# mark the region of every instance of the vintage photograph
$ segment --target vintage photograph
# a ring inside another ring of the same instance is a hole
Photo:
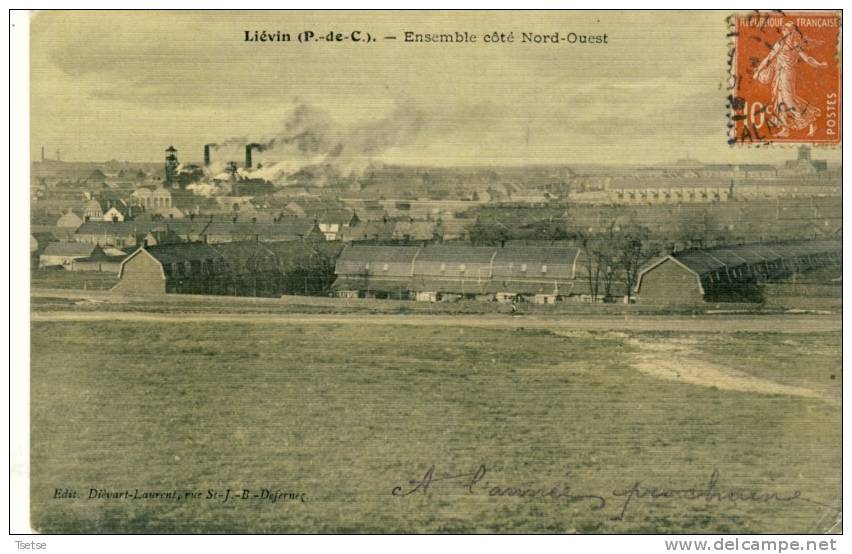
[[[842,534],[842,14],[838,11],[743,11],[35,11],[29,13],[29,165],[30,315],[28,516],[33,534]]]

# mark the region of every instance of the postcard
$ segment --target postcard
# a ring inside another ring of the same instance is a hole
[[[30,175],[29,522],[39,534],[500,534],[842,534],[842,144],[841,13],[833,11],[45,11],[29,13]]]

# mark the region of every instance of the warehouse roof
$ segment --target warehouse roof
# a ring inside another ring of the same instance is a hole
[[[492,247],[462,246],[442,245],[424,247],[418,256],[415,263],[429,262],[470,263],[479,263],[490,264],[498,249]]]
[[[238,242],[234,242],[212,245],[213,249],[219,253],[225,260],[231,270],[239,273],[262,269],[267,269],[275,265],[275,254],[262,243],[257,241],[242,241]]]
[[[372,262],[405,263],[411,263],[422,248],[414,246],[386,246],[364,245],[348,245],[342,252],[338,261],[345,262]]]
[[[410,275],[413,261],[420,251],[420,247],[395,246],[349,245],[341,252],[335,267],[335,271],[338,275],[372,273],[381,271],[382,275],[401,277]],[[384,269],[387,263],[388,269]]]
[[[144,250],[150,255],[162,263],[177,263],[189,261],[196,261],[214,259],[224,260],[223,255],[211,246],[204,243],[180,243],[145,247]]]
[[[671,257],[699,275],[703,275],[724,269],[789,259],[794,259],[814,255],[829,253],[839,253],[842,249],[842,243],[838,241],[798,241],[794,242],[744,245],[719,248],[686,250],[681,252],[674,253]]]
[[[494,259],[493,272],[495,278],[503,276],[524,277],[530,275],[545,275],[551,278],[570,279],[575,276],[575,263],[580,252],[578,248],[570,247],[512,246],[498,249]]]

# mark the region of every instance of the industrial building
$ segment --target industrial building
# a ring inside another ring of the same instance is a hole
[[[279,296],[293,288],[290,283],[294,278],[298,283],[297,290],[315,294],[325,292],[331,281],[332,254],[320,244],[248,241],[211,244],[201,242],[162,244],[154,246],[143,245],[124,259],[118,271],[119,283],[111,290],[126,294],[196,294],[265,297]],[[322,275],[322,266],[328,266],[328,278]],[[323,289],[322,282],[317,289],[316,280],[328,282]],[[319,275],[314,275],[311,269],[320,267]],[[312,280],[302,288],[302,282]]]
[[[493,247],[444,245],[416,246],[379,246],[349,245],[342,251],[335,268],[337,278],[333,287],[338,297],[394,298],[427,301],[479,300],[484,301],[525,301],[537,303],[554,303],[568,298],[587,299],[588,287],[584,274],[579,270],[581,251],[577,247],[554,246],[515,246]]]
[[[765,281],[787,277],[796,273],[842,263],[842,241],[798,241],[782,243],[754,244],[706,249],[691,249],[667,255],[644,267],[637,278],[636,295],[639,302],[651,304],[694,304],[715,300],[748,300],[755,286]]]

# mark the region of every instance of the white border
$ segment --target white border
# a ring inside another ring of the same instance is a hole
[[[15,138],[10,147],[10,196],[9,215],[11,252],[4,260],[16,260],[9,277],[10,303],[10,349],[11,395],[10,408],[14,427],[12,431],[15,477],[10,491],[14,502],[10,520],[13,532],[28,532],[28,477],[29,319],[29,287],[28,234],[19,231],[28,227],[29,197],[27,184],[29,170],[28,13],[7,12],[11,49],[15,59],[11,66],[11,87],[10,130]],[[137,536],[132,539],[110,536],[51,536],[19,537],[9,536],[7,548],[15,549],[14,539],[47,543],[49,550],[77,552],[148,552],[153,548],[164,548],[168,552],[191,548],[232,549],[269,549],[284,546],[291,550],[300,548],[379,552],[390,551],[432,554],[437,548],[464,551],[486,549],[502,552],[516,551],[521,548],[569,548],[580,553],[610,547],[615,552],[665,552],[663,541],[680,538],[697,538],[712,541],[720,537],[597,536],[561,537],[542,536],[486,537],[467,536],[375,537],[347,537],[325,536],[308,537],[222,536],[207,537],[163,536]],[[283,3],[264,0],[245,3],[239,8],[276,9],[286,8],[379,9],[415,8],[420,9],[543,9],[547,8],[624,9],[642,8],[665,9],[683,9],[683,4],[672,1],[632,4],[622,1],[600,0],[595,2],[573,3],[552,1],[512,2],[501,0],[393,2],[385,1],[346,3],[339,0],[321,0]],[[106,9],[141,7],[149,9],[200,8],[198,3],[185,0],[147,2],[143,5],[103,0],[86,2],[85,8]],[[690,4],[689,9],[711,9],[728,12],[753,8],[747,5]],[[53,9],[81,7],[76,2],[48,0],[40,3],[40,8]],[[801,9],[802,2],[779,1],[772,4],[773,9]],[[227,3],[218,0],[203,4],[204,8],[229,8]],[[846,480],[844,498],[849,497],[850,480]],[[788,540],[802,537],[765,537],[760,538]],[[848,136],[845,126],[847,118],[843,118],[843,135]],[[842,546],[846,537],[835,537]],[[849,331],[844,330],[844,346]],[[852,201],[846,198],[844,208]],[[847,425],[844,439],[850,433]],[[845,272],[852,272],[847,263]]]

